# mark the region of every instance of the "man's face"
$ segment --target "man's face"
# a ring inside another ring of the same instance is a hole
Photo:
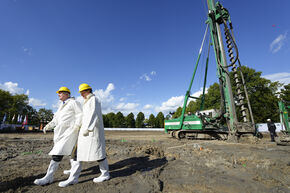
[[[86,99],[87,95],[91,93],[87,90],[83,90],[85,91],[81,91],[80,93],[83,98]]]
[[[63,92],[61,90],[58,94],[60,100],[63,101],[64,101],[69,98],[69,94],[67,92]]]

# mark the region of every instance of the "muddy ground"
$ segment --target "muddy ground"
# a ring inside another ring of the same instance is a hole
[[[239,143],[232,143],[214,140],[178,140],[170,138],[162,132],[148,132],[106,131],[106,147],[110,170],[111,180],[98,184],[93,183],[92,179],[100,174],[97,163],[92,162],[83,163],[83,168],[78,184],[63,188],[58,187],[58,183],[68,177],[61,172],[70,168],[68,156],[64,158],[56,174],[54,183],[44,186],[37,186],[33,184],[34,180],[45,175],[50,158],[47,154],[52,146],[52,133],[45,135],[41,133],[19,134],[0,134],[0,192],[82,192],[114,193],[118,192],[125,193],[130,192],[134,193],[161,192],[179,193],[184,192],[231,193],[290,192],[290,146],[278,146],[270,141],[268,137],[259,140],[245,138]]]

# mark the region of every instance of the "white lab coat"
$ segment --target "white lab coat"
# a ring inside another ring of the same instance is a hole
[[[50,127],[54,127],[54,135],[53,142],[54,140],[54,145],[52,149],[49,153],[49,155],[71,155],[73,148],[75,145],[77,141],[78,133],[78,128],[80,127],[82,118],[82,113],[81,104],[73,98],[70,98],[65,101],[65,103],[61,104],[56,113],[55,113],[52,121],[48,123]]]
[[[83,110],[82,125],[79,133],[77,151],[77,161],[95,161],[100,160],[106,157],[105,146],[104,128],[100,102],[98,100],[95,95],[89,94],[85,100],[83,106]],[[88,136],[83,136],[83,132],[86,130],[90,131]]]

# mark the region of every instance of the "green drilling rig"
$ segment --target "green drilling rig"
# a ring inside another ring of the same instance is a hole
[[[239,54],[233,32],[233,27],[228,10],[222,6],[219,2],[215,3],[214,0],[207,0],[208,10],[206,23],[207,27],[204,35],[191,81],[188,89],[186,92],[181,116],[175,119],[165,120],[165,132],[178,139],[185,138],[198,138],[199,134],[201,136],[207,135],[215,139],[231,139],[237,141],[241,135],[255,135],[257,131],[255,125],[247,90],[242,72],[240,70],[241,64],[239,58]],[[195,97],[190,95],[191,88],[193,83],[203,47],[204,41],[207,35],[209,29],[209,49],[212,46],[214,50],[216,65],[221,97],[221,101],[220,108],[216,116],[210,117],[202,113],[199,113],[187,115],[185,114],[187,105],[189,98],[201,100],[201,110],[203,109],[206,80],[208,66],[209,54],[207,54],[206,67],[204,79],[203,92],[200,98]],[[233,97],[232,84],[235,84],[237,96]],[[234,76],[234,82],[231,82],[229,72],[232,72]],[[226,56],[225,47],[227,47],[228,57]],[[223,27],[224,37],[222,34],[222,26]],[[237,110],[241,111],[237,114]],[[222,41],[225,40],[226,44]]]
[[[290,107],[290,106],[286,106],[283,102],[284,101],[279,101],[278,104],[279,108],[280,120],[282,128],[281,133],[279,137],[275,138],[277,145],[285,145],[290,146],[290,123],[289,125],[290,119],[289,115]]]

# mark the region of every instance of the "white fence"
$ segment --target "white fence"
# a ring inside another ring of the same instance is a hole
[[[164,128],[105,128],[105,131],[164,131]],[[0,130],[7,128],[13,129],[11,130],[16,130],[17,127],[22,127],[22,125],[18,124],[1,124],[0,126]],[[260,123],[256,124],[257,127],[259,132],[268,132],[268,128],[266,123]],[[281,123],[275,123],[276,127],[276,131],[278,132],[285,129],[282,125],[281,127]],[[24,130],[28,130],[29,127],[34,127],[30,125],[25,125],[24,128]]]
[[[105,128],[105,131],[164,131],[164,128]]]
[[[164,131],[164,129],[162,128],[105,128],[105,131]],[[4,130],[6,128],[10,128],[11,131],[15,131],[17,129],[15,128],[20,128],[23,126],[20,124],[1,124],[0,126],[0,130]],[[34,127],[30,125],[25,125],[23,129],[27,131],[29,127]]]
[[[256,124],[257,127],[259,132],[268,132],[268,130],[267,123],[260,123]],[[276,128],[276,132],[280,132],[281,130],[285,130],[284,126],[282,125],[280,124],[282,123],[275,123]]]

